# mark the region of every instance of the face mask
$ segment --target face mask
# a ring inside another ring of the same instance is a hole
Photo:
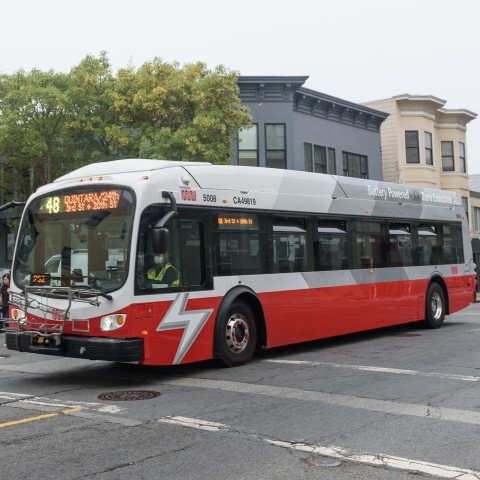
[[[157,264],[162,264],[164,261],[164,255],[157,255],[155,256],[154,257],[154,262]]]

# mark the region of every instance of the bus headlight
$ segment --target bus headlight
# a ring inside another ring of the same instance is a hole
[[[100,323],[100,327],[102,331],[112,331],[122,327],[126,321],[126,314],[115,314],[113,315],[108,315],[101,318]]]
[[[11,318],[15,321],[19,323],[19,325],[23,325],[25,324],[27,320],[24,311],[20,309],[16,308],[12,308],[11,311]]]

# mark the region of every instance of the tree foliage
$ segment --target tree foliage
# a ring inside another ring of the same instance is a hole
[[[68,80],[65,74],[33,70],[29,73],[20,71],[11,76],[2,76],[1,97],[0,146],[6,172],[7,186],[14,186],[22,192],[29,191],[36,179],[41,183],[48,183],[56,172],[57,166],[64,161],[61,133],[68,114],[68,102],[66,94]]]
[[[233,139],[240,128],[251,125],[251,117],[247,109],[241,105],[238,94],[237,75],[220,65],[211,71],[202,63],[184,65],[164,63],[159,57],[137,69],[131,66],[121,69],[114,75],[106,53],[102,52],[98,57],[87,56],[68,73],[44,72],[35,69],[30,72],[19,71],[11,75],[0,75],[0,155],[2,191],[4,200],[14,199],[25,200],[34,189],[75,168],[89,163],[120,158],[157,158],[218,163],[229,163]]]
[[[157,58],[153,62],[144,64],[136,71],[131,67],[119,71],[116,91],[114,95],[114,108],[119,114],[120,123],[112,127],[111,134],[118,148],[129,148],[142,157],[151,158],[165,158],[179,160],[209,161],[213,163],[229,163],[232,139],[240,127],[250,124],[251,118],[247,109],[241,105],[238,95],[237,76],[221,66],[210,72],[203,63],[190,64],[182,67],[176,63],[172,64],[165,63]]]

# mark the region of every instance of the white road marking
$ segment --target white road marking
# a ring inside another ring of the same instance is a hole
[[[78,417],[85,418],[97,421],[103,421],[108,423],[119,424],[129,427],[132,427],[142,425],[143,423],[142,421],[134,420],[129,418],[119,417],[112,415],[101,415],[80,410],[72,413],[67,413],[67,415]]]
[[[18,402],[35,406],[54,408],[65,408],[80,407],[84,409],[94,410],[102,413],[115,414],[123,412],[125,409],[115,405],[110,405],[97,402],[91,402],[73,401],[54,399],[43,397],[39,397],[31,395],[8,392],[0,392],[0,400],[3,399],[8,400],[11,402]],[[9,403],[9,406],[15,406],[15,403]]]
[[[336,446],[328,446],[314,445],[298,442],[292,442],[277,440],[273,440],[263,435],[257,434],[249,434],[256,438],[260,438],[271,445],[295,451],[308,453],[312,456],[317,455],[346,461],[387,468],[411,472],[428,474],[437,478],[442,478],[460,480],[476,480],[480,479],[480,471],[460,468],[405,458],[382,454],[358,453]],[[196,429],[212,431],[226,431],[235,433],[237,431],[224,424],[186,417],[174,416],[160,418],[158,421],[162,423],[172,424]]]
[[[263,361],[267,363],[274,363],[294,365],[319,366],[323,366],[375,372],[379,372],[396,374],[418,376],[431,377],[463,381],[472,382],[476,382],[480,381],[480,377],[465,375],[460,375],[431,372],[423,372],[412,370],[370,366],[332,363],[326,362],[321,362],[293,360],[272,359]]]
[[[0,399],[13,400],[17,400],[27,398],[32,398],[32,395],[9,392],[0,392]]]
[[[164,423],[179,425],[203,430],[213,431],[226,430],[230,430],[226,425],[219,423],[205,421],[186,417],[176,416],[171,416],[169,417],[164,417],[158,420],[159,422]]]
[[[284,398],[315,402],[319,402],[337,406],[389,413],[396,415],[406,415],[430,419],[480,425],[480,412],[442,407],[435,407],[427,405],[405,403],[339,394],[326,393],[317,391],[292,388],[253,384],[198,378],[179,378],[162,382],[162,384],[181,387],[211,389],[240,393],[247,395],[261,395],[279,398]]]
[[[480,471],[459,468],[446,465],[438,464],[405,458],[381,454],[356,453],[340,447],[332,446],[328,446],[310,445],[302,443],[271,440],[265,440],[270,444],[291,450],[309,453],[312,455],[320,455],[341,460],[394,469],[411,472],[428,474],[437,478],[447,478],[458,480],[469,480],[480,479]]]

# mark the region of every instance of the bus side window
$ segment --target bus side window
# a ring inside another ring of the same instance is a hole
[[[346,225],[344,221],[319,221],[317,229],[318,233],[318,263],[316,270],[324,271],[348,269],[348,247]]]
[[[306,271],[307,266],[306,249],[306,235],[305,220],[301,218],[280,218],[274,219],[273,234],[273,252],[274,256],[273,263],[273,273],[301,272]]]
[[[410,224],[404,223],[399,223],[390,223],[389,227],[388,258],[388,265],[394,267],[412,266],[414,262],[414,253],[411,233]]]
[[[354,244],[354,261],[353,268],[380,268],[386,266],[386,258],[387,243],[388,239],[384,232],[384,226],[383,222],[377,221],[357,221]]]
[[[443,247],[444,263],[448,264],[463,263],[464,261],[464,255],[462,241],[462,233],[460,224],[451,224],[442,226],[443,242]]]
[[[180,238],[182,265],[183,265],[181,279],[184,286],[200,285],[204,283],[205,279],[204,253],[203,238],[203,223],[193,220],[180,220]]]
[[[417,249],[417,260],[419,265],[430,265],[438,263],[439,259],[438,256],[439,252],[438,245],[439,240],[437,233],[437,226],[432,224],[420,224],[417,231],[418,237],[416,251]]]
[[[261,238],[264,236],[262,218],[260,214],[243,212],[243,213],[225,211],[216,215],[217,231],[215,238],[216,274],[220,276],[237,275],[250,275],[263,273],[265,261],[265,255],[262,254],[263,246],[266,242]]]

